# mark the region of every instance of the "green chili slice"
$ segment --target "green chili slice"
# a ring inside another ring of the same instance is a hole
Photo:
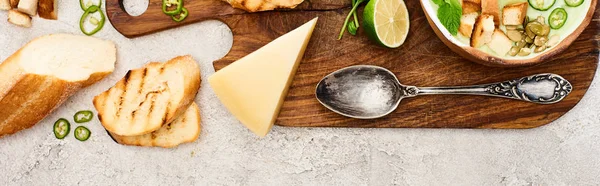
[[[585,1],[583,0],[565,0],[565,2],[567,5],[568,6],[572,7],[576,7],[580,5]]]
[[[75,122],[78,123],[83,123],[91,121],[93,117],[93,112],[89,110],[81,110],[83,111],[78,111],[73,117]]]
[[[96,33],[102,29],[104,25],[105,21],[105,16],[103,12],[101,11],[99,6],[93,5],[86,9],[84,13],[80,19],[80,25],[79,25],[82,32],[86,35],[90,36]],[[95,12],[99,12],[101,18],[96,28],[90,32],[86,31],[84,27],[84,24],[87,18],[90,14],[95,13]]]
[[[182,8],[182,12],[177,15],[173,15],[171,16],[174,21],[179,22],[180,22],[187,18],[188,14],[188,10],[186,8]]]
[[[84,4],[84,0],[79,0],[79,3],[82,10],[84,11],[91,7],[91,5],[90,5]],[[98,0],[98,4],[95,6],[101,7],[101,1],[103,0]],[[89,4],[91,3],[91,0],[87,1],[88,3]],[[91,4],[94,5],[96,4]]]
[[[183,0],[162,0],[162,7],[163,13],[167,14],[165,15],[170,15],[170,16],[179,14],[182,11],[183,7]],[[169,10],[167,9],[173,5],[176,5],[176,8],[172,10]]]
[[[57,139],[63,139],[67,136],[70,131],[70,124],[67,119],[61,118],[54,123],[53,130],[54,134]]]
[[[548,22],[551,28],[554,29],[558,29],[560,28],[566,23],[568,16],[567,12],[562,8],[555,8],[551,13],[548,19]]]
[[[74,131],[74,135],[77,140],[82,141],[86,141],[91,135],[91,131],[87,128],[83,126],[78,126]]]

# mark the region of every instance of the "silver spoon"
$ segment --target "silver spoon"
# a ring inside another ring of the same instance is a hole
[[[558,102],[564,98],[571,92],[572,88],[571,84],[565,79],[558,75],[549,73],[539,74],[502,82],[488,84],[469,86],[443,87],[419,87],[402,85],[391,71],[381,67],[366,65],[358,65],[344,68],[336,71],[326,76],[317,84],[316,91],[316,96],[319,102],[327,108],[344,116],[361,119],[371,119],[385,116],[396,110],[401,100],[405,98],[421,95],[450,94],[458,94],[492,96],[515,99],[540,104],[550,104]]]

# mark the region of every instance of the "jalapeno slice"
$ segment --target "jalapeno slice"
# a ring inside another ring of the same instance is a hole
[[[568,15],[564,8],[557,8],[553,10],[549,16],[548,21],[549,24],[552,29],[558,29],[562,27],[565,24],[568,17]]]
[[[73,117],[75,122],[78,123],[83,123],[91,121],[93,117],[93,112],[89,110],[81,110],[83,111],[78,111]]]
[[[162,11],[167,15],[171,16],[179,14],[182,10],[183,8],[183,0],[162,0]],[[169,10],[168,10],[172,5],[176,5],[175,9]]]
[[[585,1],[583,0],[564,0],[567,5],[568,6],[572,7],[576,7],[580,5]]]
[[[70,124],[67,119],[61,118],[54,123],[53,130],[54,134],[57,139],[63,139],[67,136],[70,131]]]
[[[97,4],[93,4],[92,1],[93,0],[88,0],[87,3],[84,3],[84,0],[79,0],[79,3],[82,10],[84,11],[86,10],[93,5],[95,5],[99,7],[101,7],[101,1],[103,0],[97,0],[98,2]]]
[[[554,5],[556,0],[528,0],[528,4],[533,8],[537,10],[544,11],[548,10]]]
[[[86,35],[90,36],[96,33],[102,29],[104,25],[105,21],[105,17],[104,13],[100,10],[100,7],[95,5],[91,5],[88,9],[86,9],[84,13],[80,19],[80,25],[79,25],[82,32]],[[87,18],[90,14],[95,13],[95,12],[99,12],[101,19],[95,29],[89,32],[85,30],[84,25],[86,24],[84,24]]]
[[[174,21],[179,22],[180,22],[187,18],[188,14],[188,10],[186,8],[182,8],[181,14],[180,12],[178,15],[173,15],[171,16]]]
[[[83,126],[78,126],[74,131],[74,135],[77,140],[82,141],[86,141],[91,135],[91,131],[87,128]]]

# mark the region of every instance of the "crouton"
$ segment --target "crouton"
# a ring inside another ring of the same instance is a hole
[[[9,0],[11,8],[12,9],[14,9],[18,7],[19,0]]]
[[[472,2],[464,1],[462,5],[462,11],[463,15],[473,13],[477,13],[481,11],[481,5]]]
[[[57,1],[59,0],[39,0],[38,6],[38,10],[37,11],[40,17],[46,19],[56,20],[57,18]]]
[[[511,48],[513,44],[513,42],[506,36],[504,32],[499,29],[495,29],[491,40],[487,45],[490,49],[500,56],[504,56],[508,53]]]
[[[0,10],[9,10],[11,9],[10,2],[9,0],[0,0]]]
[[[20,0],[17,7],[20,12],[28,14],[32,16],[35,16],[37,13],[38,0]]]
[[[524,19],[527,14],[528,3],[526,2],[522,2],[524,3],[519,3],[508,5],[506,5],[503,9],[502,21],[504,25],[520,25],[523,23]]]
[[[481,0],[464,0],[461,2],[468,2],[473,3],[479,5],[481,5]]]
[[[16,10],[9,10],[8,13],[8,21],[13,24],[20,26],[29,28],[30,26],[31,28],[31,17],[28,15],[20,12]]]
[[[478,12],[474,12],[469,14],[464,14],[462,15],[459,29],[459,33],[467,37],[471,37],[471,36],[475,22],[478,16]]]
[[[494,17],[494,23],[497,25],[499,25],[500,21],[500,10],[498,0],[481,0],[481,8],[482,14],[486,14],[491,15]]]
[[[495,29],[494,22],[493,23],[494,16],[486,14],[483,14],[479,16],[475,22],[473,31],[471,36],[470,43],[471,46],[477,48],[482,46],[490,42],[492,38],[493,33]]]

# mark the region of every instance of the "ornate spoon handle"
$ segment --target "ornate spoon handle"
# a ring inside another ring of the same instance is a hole
[[[406,86],[403,90],[406,97],[411,97],[419,95],[453,94],[479,95],[509,98],[531,102],[541,104],[552,104],[560,101],[570,93],[572,89],[572,85],[567,80],[560,76],[555,74],[545,73],[547,74],[538,74],[507,81],[489,84],[469,86],[443,87],[424,87]]]

